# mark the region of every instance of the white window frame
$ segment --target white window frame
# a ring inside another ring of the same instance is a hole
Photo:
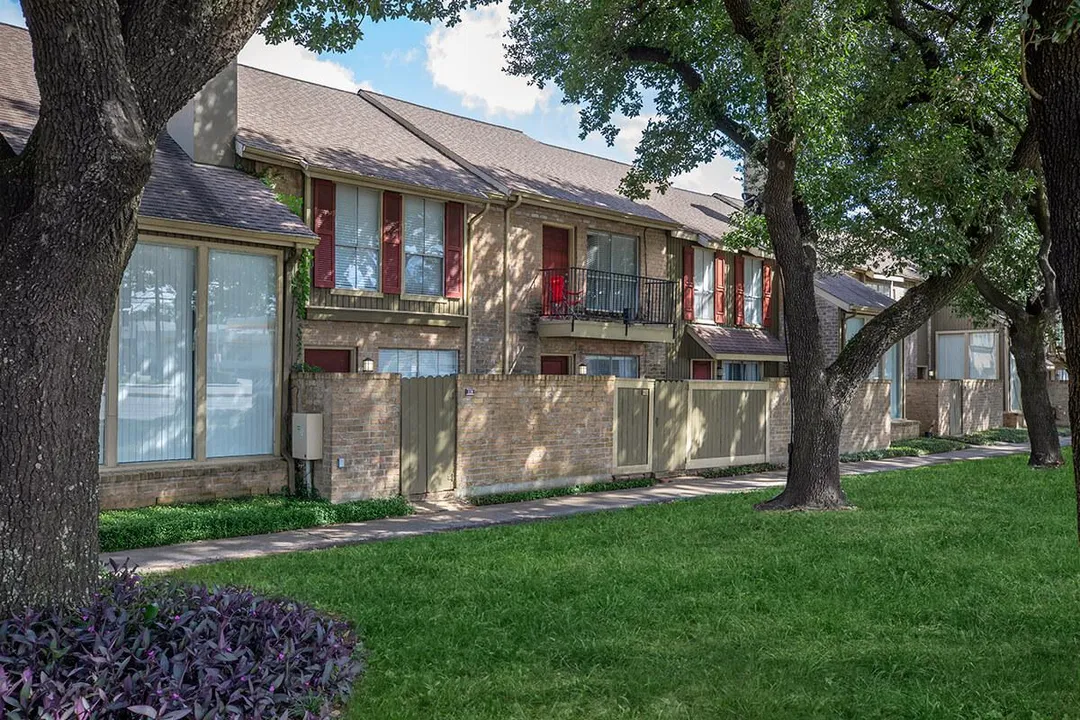
[[[395,373],[407,378],[452,376],[460,373],[460,352],[456,349],[422,348],[378,348],[378,368],[379,372]],[[454,358],[454,372],[438,372],[434,375],[426,374],[420,376],[421,356],[434,356],[433,360],[439,368],[443,360],[448,358],[452,354]],[[400,355],[403,353],[415,354],[417,373],[413,374],[400,373]],[[394,358],[397,369],[390,369],[388,361],[391,353],[395,354]]]
[[[275,327],[274,370],[274,417],[280,417],[284,392],[282,362],[284,303],[284,266],[282,253],[277,249],[149,235],[139,235],[138,243],[194,248],[197,252],[195,285],[196,295],[195,348],[194,381],[195,385],[194,457],[190,459],[121,463],[117,461],[119,369],[119,296],[115,302],[108,349],[105,388],[105,432],[103,441],[99,441],[102,456],[99,468],[111,470],[118,468],[126,469],[187,466],[207,462],[206,443],[207,342],[209,262],[211,249],[229,252],[240,252],[273,257],[276,262],[276,299],[277,315]],[[281,451],[281,422],[274,422],[273,453],[248,458],[278,457]],[[241,462],[245,456],[233,456],[226,458],[210,458],[209,462]]]
[[[441,298],[445,296],[446,252],[446,239],[445,224],[446,202],[425,197],[412,195],[402,195],[402,244],[401,287],[403,296]],[[427,252],[425,235],[425,252],[411,253],[407,250],[409,229],[407,208],[410,200],[423,203],[425,218],[425,233],[426,231],[426,218],[429,204],[441,206],[443,222],[438,226],[439,241],[438,253]],[[438,258],[440,270],[438,274],[439,288],[438,293],[425,292],[424,288],[416,289],[410,289],[408,285],[408,264],[410,257],[420,257],[425,264],[428,259]]]
[[[743,361],[725,360],[721,362],[718,374],[718,379],[731,382],[755,382],[764,380],[764,370],[763,363],[759,361]],[[755,369],[756,378],[752,379],[747,379],[747,370],[752,367]],[[739,369],[739,373],[741,377],[737,378],[728,377],[737,366]]]
[[[743,264],[743,325],[750,327],[762,327],[764,322],[763,307],[763,297],[764,263],[762,259],[744,255]],[[753,283],[755,266],[757,270],[758,283]]]
[[[935,352],[934,356],[935,376],[939,379],[975,379],[993,381],[1002,379],[1001,356],[1001,344],[1000,331],[993,329],[974,329],[970,330],[959,330],[939,331],[935,332],[934,347]],[[940,337],[945,336],[957,336],[962,335],[964,339],[963,361],[964,369],[962,378],[940,378]],[[972,378],[971,347],[972,349],[971,336],[977,334],[985,334],[993,337],[993,344],[994,376],[989,378]]]
[[[582,361],[588,366],[590,360],[594,360],[605,359],[609,360],[617,359],[621,360],[632,359],[634,364],[635,374],[631,376],[614,376],[626,379],[640,378],[641,365],[640,358],[635,355],[590,354],[586,354],[582,356]]]
[[[715,300],[716,284],[715,271],[716,267],[715,252],[706,248],[694,247],[694,317],[696,322],[715,323]]]
[[[383,259],[382,254],[383,200],[383,192],[377,189],[343,183],[335,183],[334,241],[335,245],[334,251],[335,255],[334,289],[352,294],[376,294],[381,292]],[[352,245],[341,243],[341,234],[337,225],[339,215],[338,212],[340,204],[336,194],[345,189],[351,189],[358,194],[363,193],[374,195],[376,203],[376,222],[375,235],[376,245],[375,249],[376,255],[374,287],[355,287],[350,285],[342,284],[343,275],[337,266],[337,250],[338,246],[363,248],[367,250],[372,249],[358,244]]]

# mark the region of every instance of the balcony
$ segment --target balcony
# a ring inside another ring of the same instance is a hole
[[[678,283],[672,280],[614,273],[578,267],[541,270],[542,299],[540,335],[548,337],[582,337],[661,342],[672,342],[677,313]]]

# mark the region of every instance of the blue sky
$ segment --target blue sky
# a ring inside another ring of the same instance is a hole
[[[431,107],[521,129],[538,140],[628,162],[633,159],[634,149],[648,118],[642,117],[620,120],[621,133],[611,148],[597,134],[580,141],[576,108],[562,104],[558,90],[550,87],[541,92],[524,80],[503,74],[503,36],[509,18],[506,4],[469,11],[454,28],[400,20],[370,25],[358,46],[344,55],[317,55],[295,45],[268,46],[256,35],[239,56],[242,63],[323,84],[350,89],[360,86]],[[702,192],[721,192],[737,196],[741,190],[733,163],[720,158],[676,180],[677,185]],[[16,0],[0,0],[0,22],[22,24],[21,11]]]

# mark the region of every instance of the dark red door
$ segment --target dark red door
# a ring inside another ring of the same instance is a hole
[[[569,357],[565,356],[541,356],[541,375],[569,375]]]
[[[691,360],[692,379],[699,380],[708,380],[712,379],[712,362],[705,360]]]
[[[568,273],[564,272],[570,267],[569,252],[569,229],[544,226],[542,239],[543,299],[543,315],[548,316],[553,315],[566,301],[567,293],[574,288],[567,287]]]
[[[321,368],[325,372],[352,372],[351,361],[351,352],[347,350],[327,349],[304,349],[305,364]]]

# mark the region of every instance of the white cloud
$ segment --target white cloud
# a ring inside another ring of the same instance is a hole
[[[426,36],[427,68],[435,85],[446,89],[459,96],[463,105],[468,108],[483,108],[485,114],[525,115],[546,107],[551,94],[551,89],[541,90],[529,84],[525,78],[505,74],[504,35],[509,26],[509,6],[505,2],[498,5],[479,8],[466,12],[459,23],[451,28],[441,24]]]
[[[0,0],[0,23],[15,25],[21,27],[25,27],[25,21],[21,9],[20,4],[14,0]]]
[[[735,165],[730,159],[718,155],[711,161],[673,179],[674,186],[707,194],[719,192],[730,196],[739,197],[742,191],[741,179],[738,175]],[[637,146],[652,115],[643,115],[630,118],[618,118],[615,124],[621,129],[615,140],[614,147],[626,162],[632,162],[635,156]]]
[[[341,64],[331,60],[321,59],[315,53],[292,42],[286,42],[276,45],[269,45],[261,35],[255,34],[238,55],[240,63],[283,75],[327,86],[355,92],[358,88],[371,89],[370,83],[357,80],[352,70]]]
[[[397,65],[409,65],[416,61],[419,57],[419,48],[414,47],[404,50],[397,48],[388,53],[383,53],[382,58],[386,67],[391,67]]]

